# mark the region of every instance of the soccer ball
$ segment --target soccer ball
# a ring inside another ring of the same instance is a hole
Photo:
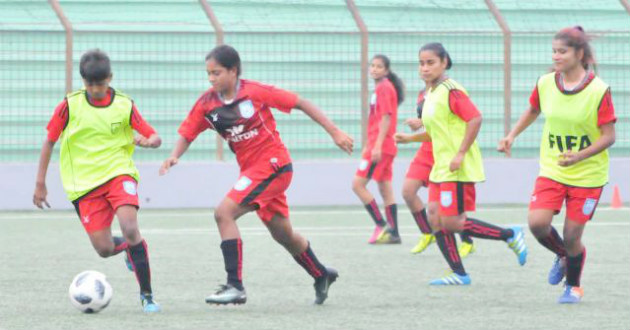
[[[96,271],[84,271],[75,276],[69,288],[69,295],[71,303],[78,309],[85,313],[96,313],[107,307],[111,300],[113,295],[113,290],[111,286],[107,281],[105,275]]]

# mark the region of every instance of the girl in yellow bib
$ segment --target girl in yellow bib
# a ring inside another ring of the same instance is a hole
[[[481,125],[481,115],[468,96],[467,92],[460,84],[446,76],[445,71],[451,67],[452,63],[449,55],[440,43],[430,43],[423,46],[419,51],[420,73],[426,85],[425,101],[422,117],[423,123],[433,145],[433,155],[435,162],[430,173],[428,215],[438,245],[453,273],[444,277],[431,281],[430,285],[469,285],[471,281],[463,266],[456,244],[454,233],[462,233],[479,238],[505,241],[516,254],[521,265],[525,265],[527,254],[522,228],[518,227],[507,229],[496,226],[477,219],[467,218],[466,211],[475,211],[475,183],[485,180],[480,150],[475,140]]]
[[[615,141],[615,116],[609,87],[590,69],[594,62],[593,54],[586,35],[581,27],[564,28],[556,34],[552,42],[554,71],[540,77],[530,98],[530,108],[524,112],[511,132],[499,142],[498,150],[509,155],[515,138],[543,113],[545,120],[540,148],[540,171],[530,203],[528,220],[530,229],[540,243],[557,255],[548,277],[548,282],[553,285],[559,284],[566,275],[566,286],[558,303],[579,303],[583,296],[583,291],[580,286],[580,278],[586,256],[586,251],[581,239],[586,222],[592,218],[604,185],[608,182],[608,149]],[[554,215],[560,211],[565,200],[567,209],[562,239],[551,223]]]

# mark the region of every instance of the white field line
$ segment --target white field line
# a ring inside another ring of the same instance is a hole
[[[197,217],[213,217],[213,211],[193,212],[161,212],[158,210],[151,210],[147,213],[140,211],[138,215],[139,219],[152,218],[174,218]],[[0,213],[0,220],[24,219],[27,220],[48,220],[65,219],[71,214],[65,215],[56,214],[46,215],[44,210],[43,213],[30,213],[24,214],[20,213],[8,214],[4,214]],[[315,216],[330,215],[345,215],[350,214],[355,215],[364,214],[367,216],[366,210],[303,210],[289,211],[293,215]],[[527,211],[527,206],[521,207],[491,208],[481,208],[476,211],[489,213],[496,212]],[[615,209],[608,207],[597,208],[596,213],[622,211],[630,212],[630,208],[625,208]],[[70,216],[76,217],[74,211]]]

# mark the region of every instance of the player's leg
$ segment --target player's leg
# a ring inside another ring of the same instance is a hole
[[[352,188],[355,194],[357,195],[375,224],[375,228],[372,235],[368,241],[371,244],[376,243],[376,240],[384,230],[386,223],[381,213],[374,197],[367,188],[367,185],[370,179],[361,175],[367,176],[369,171],[359,171],[355,176],[352,183]]]
[[[296,262],[305,269],[308,274],[312,276],[315,281],[314,286],[316,293],[315,304],[322,304],[326,299],[328,295],[328,290],[331,284],[336,281],[338,274],[335,269],[326,267],[319,261],[312,249],[309,242],[297,232],[293,231],[291,223],[288,218],[283,213],[285,212],[279,212],[272,216],[270,220],[265,219],[269,216],[268,210],[274,208],[278,209],[278,204],[284,204],[284,202],[273,201],[273,205],[268,205],[266,210],[260,210],[259,214],[275,241],[282,245],[293,257]]]
[[[218,291],[206,298],[206,302],[212,304],[242,304],[246,302],[246,295],[242,279],[242,263],[243,253],[242,242],[238,228],[236,224],[236,220],[248,212],[255,210],[255,205],[240,205],[229,196],[226,196],[215,210],[214,215],[222,241],[220,245],[224,260],[225,269],[227,276],[226,284],[221,286]]]
[[[128,258],[140,287],[141,302],[145,312],[151,313],[160,311],[160,306],[154,301],[151,283],[151,272],[149,258],[148,247],[146,242],[142,237],[139,231],[137,217],[137,205],[119,205],[116,212],[123,235],[128,244],[127,253]]]
[[[566,252],[566,286],[564,294],[559,299],[559,303],[579,303],[584,295],[580,281],[582,272],[586,259],[586,249],[582,242],[582,237],[586,223],[592,219],[601,196],[602,188],[584,188],[570,187],[568,191],[567,212],[563,233]]]
[[[416,246],[410,252],[415,254],[423,252],[431,243],[435,241],[430,224],[429,225],[426,209],[424,204],[418,195],[418,192],[422,186],[426,186],[425,181],[414,179],[409,177],[409,172],[403,184],[402,194],[406,204],[411,212],[413,218],[422,234]]]
[[[470,236],[478,238],[505,241],[517,256],[518,261],[521,266],[525,264],[528,252],[524,238],[524,234],[521,227],[504,228],[475,218],[467,217],[460,219],[459,216],[465,212],[471,212],[476,210],[476,195],[475,188],[473,183],[451,182],[440,184],[440,213],[451,217],[457,215],[457,220],[445,221],[448,226],[446,229],[452,232],[463,233]]]
[[[388,180],[376,181],[378,186],[379,192],[384,202],[385,206],[385,210],[388,227],[387,235],[383,235],[377,240],[381,243],[394,244],[400,244],[401,242],[400,236],[398,228],[397,210],[397,206],[394,195],[392,183],[391,178]]]
[[[547,178],[539,177],[536,181],[534,191],[532,195],[529,207],[528,221],[530,230],[539,243],[555,254],[554,262],[548,276],[548,282],[553,285],[559,284],[565,276],[566,270],[566,248],[563,240],[556,229],[552,225],[553,216],[560,211],[563,203],[568,194],[568,187]]]
[[[461,222],[465,219],[465,214],[450,216],[442,216],[439,211],[440,207],[438,202],[429,201],[429,215],[430,221],[438,216],[444,229],[438,231],[434,231],[436,242],[440,249],[452,272],[452,273],[444,277],[430,281],[430,285],[469,285],[471,281],[465,270],[457,249],[457,243],[453,231],[448,230],[448,228],[457,227],[452,223]]]

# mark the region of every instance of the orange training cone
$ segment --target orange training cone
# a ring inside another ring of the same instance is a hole
[[[611,208],[613,208],[617,209],[622,207],[622,203],[619,189],[618,185],[615,185],[614,188],[611,205]]]

